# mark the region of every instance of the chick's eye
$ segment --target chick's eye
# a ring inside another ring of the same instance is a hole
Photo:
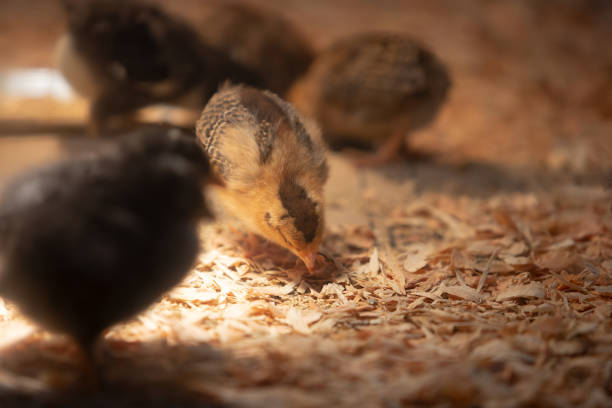
[[[284,220],[283,221],[288,219],[291,217],[287,214],[283,214],[280,218],[280,220]]]

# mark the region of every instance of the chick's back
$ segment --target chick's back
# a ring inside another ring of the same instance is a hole
[[[301,119],[293,107],[270,91],[261,91],[251,87],[226,85],[218,93],[213,96],[205,108],[196,126],[199,141],[208,155],[213,172],[228,186],[238,188],[256,183],[269,167],[280,179],[282,175],[311,171],[324,182],[327,176],[327,166],[325,156],[325,149],[318,130],[314,124]]]

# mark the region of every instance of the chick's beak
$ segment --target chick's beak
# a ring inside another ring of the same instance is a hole
[[[311,252],[303,252],[299,254],[299,256],[303,261],[307,268],[309,272],[313,272],[316,262],[317,253],[313,251]]]

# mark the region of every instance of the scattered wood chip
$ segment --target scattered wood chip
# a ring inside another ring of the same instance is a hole
[[[468,300],[473,302],[480,303],[484,300],[485,297],[475,289],[462,285],[455,286],[444,286],[440,288],[437,292],[437,294],[447,294],[459,298]]]
[[[291,307],[288,311],[286,317],[285,322],[290,325],[293,329],[302,334],[311,334],[311,329],[309,326],[317,321],[322,317],[322,313],[317,311],[304,311],[300,309]]]
[[[497,295],[495,299],[498,303],[506,300],[520,298],[536,298],[540,299],[545,297],[546,293],[544,288],[540,282],[532,282],[525,285],[520,285],[512,286],[507,288],[502,292]]]

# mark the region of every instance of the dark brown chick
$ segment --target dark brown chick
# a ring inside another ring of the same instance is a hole
[[[236,61],[251,69],[259,75],[263,83],[261,87],[268,89],[282,96],[295,80],[306,71],[314,56],[313,48],[303,34],[299,32],[293,24],[282,16],[267,9],[263,9],[250,5],[233,2],[222,2],[213,6],[210,14],[200,28],[200,32],[207,43],[225,51]]]
[[[199,111],[224,80],[229,79],[254,85],[260,85],[259,79],[254,72],[235,62],[222,51],[206,45],[187,23],[155,6],[132,0],[64,0],[68,21],[67,34],[60,39],[57,49],[57,59],[59,68],[76,91],[91,100],[91,120],[94,133],[99,133],[125,125],[125,119],[142,107],[163,103],[192,107]]]
[[[309,270],[313,269],[324,228],[324,209],[323,188],[328,172],[324,148],[318,128],[301,117],[292,106],[271,92],[243,86],[226,86],[213,96],[205,108],[196,126],[199,141],[208,155],[213,172],[223,186],[221,192],[224,204],[250,229],[268,239],[290,250],[304,261]]]
[[[49,330],[67,333],[75,339],[87,355],[91,356],[96,340],[104,329],[141,311],[182,279],[193,263],[198,250],[198,221],[208,214],[201,191],[201,182],[208,176],[208,165],[202,151],[193,138],[166,132],[149,132],[124,139],[97,152],[54,164],[32,171],[17,178],[5,190],[0,200],[0,295],[14,302],[23,313]]]
[[[356,35],[336,42],[319,54],[304,77],[292,89],[290,99],[301,111],[317,119],[328,142],[335,148],[347,144],[372,145],[378,149],[377,153],[361,164],[380,164],[392,159],[404,145],[406,134],[427,125],[435,118],[451,86],[449,75],[443,64],[430,51],[410,38],[398,34],[370,33]]]

